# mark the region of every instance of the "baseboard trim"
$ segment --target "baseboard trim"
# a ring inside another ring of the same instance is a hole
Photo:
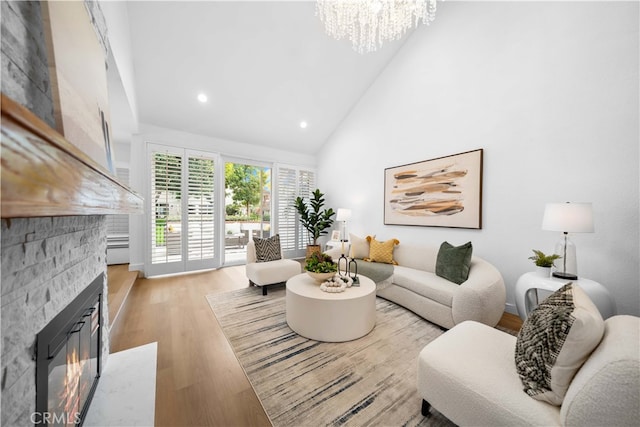
[[[129,271],[138,271],[138,278],[143,278],[145,277],[144,268],[144,264],[142,263],[134,264],[130,263],[129,266]]]
[[[511,314],[518,315],[517,308],[514,303],[506,303],[505,305],[505,309],[504,311]]]

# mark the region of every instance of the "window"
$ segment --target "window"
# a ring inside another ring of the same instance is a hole
[[[214,199],[214,160],[201,156],[197,157],[189,156],[188,163],[188,260],[196,260],[213,259],[215,253],[214,226],[215,222]]]
[[[224,265],[242,264],[246,263],[246,245],[251,238],[258,237],[266,238],[270,236],[271,230],[271,165],[242,159],[233,159],[227,158],[225,164],[225,216]]]
[[[150,234],[149,275],[173,273],[216,267],[215,213],[215,155],[176,148],[150,145],[150,228]]]
[[[300,226],[294,204],[295,197],[308,198],[315,187],[315,171],[293,166],[281,166],[273,169],[270,163],[258,164],[250,160],[223,158],[217,154],[149,143],[147,147],[149,185],[146,200],[148,212],[147,244],[145,273],[151,276],[219,267],[223,259],[225,264],[244,263],[246,256],[246,242],[256,236],[267,237],[273,234],[272,228],[279,233],[284,257],[304,256],[309,233]],[[247,175],[237,174],[230,174],[237,169]],[[249,190],[251,194],[245,197],[243,193]]]
[[[277,169],[277,229],[280,236],[281,247],[286,257],[291,257],[304,255],[304,251],[308,242],[308,231],[303,228],[299,222],[294,204],[294,200],[299,196],[307,199],[315,188],[315,172],[294,167],[280,166]]]

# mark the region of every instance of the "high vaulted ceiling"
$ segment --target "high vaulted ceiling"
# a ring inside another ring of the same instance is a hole
[[[407,38],[389,43],[376,52],[364,55],[356,53],[347,40],[337,41],[326,35],[322,24],[315,14],[315,3],[311,1],[226,1],[130,1],[128,6],[139,122],[235,141],[262,145],[309,154],[315,153],[327,139],[389,62]],[[208,102],[202,105],[196,98],[201,91],[208,96]],[[299,123],[306,120],[308,127],[302,130]]]

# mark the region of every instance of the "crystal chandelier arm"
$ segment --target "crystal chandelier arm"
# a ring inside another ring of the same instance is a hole
[[[337,40],[348,38],[352,43],[353,49],[360,53],[371,52],[382,47],[385,41],[398,40],[412,27],[417,27],[421,20],[426,25],[435,19],[436,7],[436,0],[317,0],[316,7],[316,14],[324,24],[326,32]]]

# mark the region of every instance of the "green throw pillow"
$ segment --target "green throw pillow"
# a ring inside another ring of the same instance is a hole
[[[467,280],[470,271],[472,252],[472,243],[468,242],[463,245],[455,247],[447,242],[443,242],[440,247],[437,258],[436,265],[436,275],[437,275],[457,284],[461,284]]]

